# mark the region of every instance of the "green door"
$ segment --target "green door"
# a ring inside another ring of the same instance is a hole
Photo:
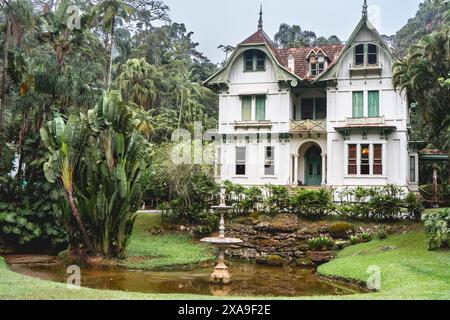
[[[320,186],[322,182],[322,162],[321,151],[317,146],[313,146],[306,152],[305,157],[305,186]]]

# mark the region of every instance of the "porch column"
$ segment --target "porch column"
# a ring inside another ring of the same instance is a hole
[[[294,158],[295,159],[294,162],[294,185],[297,186],[298,184],[299,177],[298,176],[299,157],[299,155],[295,155]]]
[[[327,170],[326,165],[327,161],[326,160],[327,154],[323,154],[325,153],[321,154],[322,158],[322,186],[325,186],[327,181]]]

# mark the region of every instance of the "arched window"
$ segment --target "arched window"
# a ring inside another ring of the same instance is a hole
[[[265,71],[266,56],[264,52],[259,50],[249,50],[244,53],[244,71],[248,72],[257,71]]]
[[[373,44],[368,44],[368,63],[369,65],[373,65],[378,63],[378,53],[377,46]]]
[[[354,52],[354,56],[355,66],[374,65],[378,64],[378,46],[374,44],[359,44],[355,46]]]
[[[364,44],[360,44],[355,47],[355,64],[356,66],[360,66],[364,65]]]

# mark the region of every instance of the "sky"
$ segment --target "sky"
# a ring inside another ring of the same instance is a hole
[[[303,30],[312,30],[319,36],[337,35],[341,40],[346,40],[351,34],[361,17],[363,0],[241,0],[163,0],[170,8],[170,16],[173,22],[184,22],[188,30],[194,32],[193,40],[199,43],[199,51],[204,53],[210,60],[216,63],[224,60],[225,54],[217,48],[220,44],[231,45],[235,46],[257,30],[258,14],[261,3],[263,7],[264,30],[272,38],[277,31],[281,23],[296,24],[300,25]],[[370,17],[374,20],[374,24],[381,34],[394,35],[410,18],[414,17],[419,5],[424,0],[368,0]]]

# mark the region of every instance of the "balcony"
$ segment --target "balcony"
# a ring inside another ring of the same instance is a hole
[[[234,125],[235,129],[259,129],[264,128],[271,129],[272,127],[272,122],[270,121],[235,121]]]
[[[346,118],[345,125],[347,127],[353,127],[351,126],[357,127],[361,126],[365,127],[370,126],[381,126],[385,125],[386,121],[384,116],[382,117],[373,117],[353,118]]]
[[[297,134],[307,134],[322,133],[326,133],[327,131],[327,123],[326,119],[321,119],[323,120],[294,120],[290,122],[290,133]]]
[[[351,76],[356,75],[367,75],[372,74],[381,75],[383,67],[381,63],[377,63],[375,64],[370,64],[358,65],[350,64],[349,68],[350,74]]]

